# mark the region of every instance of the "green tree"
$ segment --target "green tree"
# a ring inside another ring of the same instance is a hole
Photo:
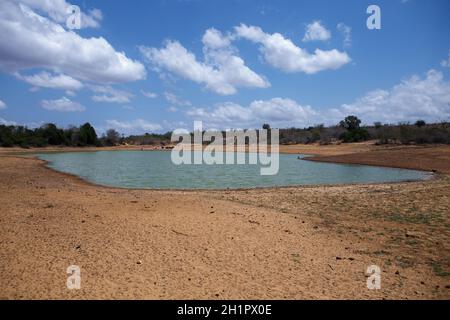
[[[355,116],[351,115],[349,116],[347,116],[344,120],[340,121],[340,126],[348,130],[349,131],[355,130],[360,128],[361,120]]]
[[[0,145],[3,147],[12,147],[14,144],[13,136],[12,131],[13,126],[9,126],[1,125],[0,128]]]
[[[120,139],[120,135],[117,131],[113,129],[110,129],[106,131],[105,141],[107,145],[115,145],[119,143]]]
[[[425,126],[426,124],[427,123],[423,120],[418,120],[415,122],[415,126],[420,127],[418,128]]]
[[[55,124],[51,123],[48,123],[41,127],[41,134],[48,144],[53,145],[59,145],[64,144],[65,140],[64,134],[63,130],[57,128]]]
[[[85,123],[80,127],[79,134],[79,141],[81,145],[98,145],[99,142],[95,130],[90,124],[91,123]]]
[[[369,134],[367,130],[362,128],[360,128],[361,120],[355,116],[351,115],[352,116],[347,116],[345,119],[340,122],[340,126],[346,129],[347,131],[341,135],[341,139],[345,142],[355,142],[364,141],[368,139],[369,139]]]

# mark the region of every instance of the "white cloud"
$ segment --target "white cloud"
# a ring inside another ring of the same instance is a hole
[[[17,72],[16,76],[20,79],[30,84],[35,87],[39,87],[48,88],[68,90],[72,92],[80,89],[84,86],[81,82],[69,76],[62,74],[57,75],[53,75],[44,71],[37,74],[27,76],[18,74]]]
[[[304,106],[300,105],[295,101],[291,99],[281,98],[274,98],[269,100],[261,100],[253,101],[250,105],[250,109],[255,117],[262,120],[268,119],[276,123],[286,123],[293,121],[299,124],[305,124],[318,114],[309,106]]]
[[[221,104],[217,105],[213,110],[209,110],[202,108],[193,108],[187,111],[187,115],[196,120],[200,120],[206,122],[209,126],[218,127],[229,126],[233,126],[241,124],[249,124],[252,119],[251,116],[251,111],[247,108],[246,108],[234,103],[228,102]]]
[[[172,132],[173,134],[180,135],[186,135],[190,133],[189,130],[182,128],[176,128],[178,129],[174,129]]]
[[[392,123],[422,119],[430,122],[443,120],[447,121],[450,120],[450,82],[444,80],[442,73],[435,70],[429,70],[424,78],[415,75],[403,81],[389,90],[384,90],[380,89],[374,90],[359,98],[351,104],[344,104],[340,108],[332,110],[334,115],[341,118],[346,115],[354,114],[361,118],[365,123],[370,123],[376,121]]]
[[[164,95],[167,101],[175,105],[180,106],[191,106],[191,102],[187,100],[182,100],[178,98],[175,94],[168,92],[164,92]]]
[[[1,99],[0,102],[0,110],[3,109],[5,109],[7,107],[6,104],[7,103],[4,103]]]
[[[226,48],[230,46],[234,36],[230,35],[224,36],[220,31],[214,28],[211,28],[206,30],[205,34],[203,36],[202,41],[205,46],[209,48],[215,49],[222,48]]]
[[[319,41],[325,41],[330,39],[331,37],[331,32],[324,27],[321,22],[322,21],[313,21],[313,22],[309,24],[306,27],[306,31],[303,40],[305,42],[318,40]]]
[[[129,134],[140,134],[144,132],[151,132],[156,131],[162,129],[161,125],[156,123],[152,123],[142,119],[135,119],[137,120],[130,121],[108,120],[106,120],[107,127],[110,128],[115,129],[121,132]]]
[[[69,16],[68,11],[70,12],[69,8],[72,4],[67,2],[64,0],[20,0],[20,1],[36,11],[44,13],[50,17],[54,21],[58,23],[66,23],[66,21]],[[81,28],[95,27],[99,27],[99,22],[103,19],[102,12],[98,9],[93,9],[86,13],[81,10]]]
[[[0,62],[0,68],[8,72],[13,72],[24,69],[33,68],[41,68],[48,69],[56,73],[61,73],[76,79],[94,82],[102,82],[113,83],[139,80],[145,78],[146,72],[143,65],[126,57],[125,53],[116,51],[104,38],[83,38],[75,32],[67,30],[55,21],[60,21],[58,17],[48,18],[38,14],[24,4],[9,0],[1,0],[0,5]],[[54,1],[28,1],[37,7],[38,3],[42,3],[44,13],[48,13]]]
[[[370,124],[376,121],[380,121],[384,123],[411,122],[421,119],[431,122],[450,120],[450,82],[444,80],[442,73],[435,70],[429,70],[424,78],[416,75],[404,80],[389,90],[377,89],[369,92],[351,103],[332,108],[320,109],[302,105],[292,99],[284,98],[275,98],[268,100],[257,100],[252,102],[246,107],[230,102],[217,105],[212,108],[191,108],[186,113],[191,119],[204,121],[207,127],[228,128],[253,128],[260,127],[262,123],[269,123],[274,127],[304,127],[320,123],[328,125],[334,125],[349,115],[357,115],[365,124]]]
[[[441,66],[446,67],[450,67],[450,49],[449,51],[448,58],[444,60],[441,61]]]
[[[94,85],[90,86],[91,90],[97,94],[92,97],[92,100],[96,102],[120,103],[128,103],[133,96],[134,95],[126,91],[116,89],[110,86],[103,86]]]
[[[148,98],[157,98],[158,96],[157,94],[149,91],[141,90],[141,94]]]
[[[231,46],[229,36],[225,36],[219,31],[215,29],[208,29],[203,37],[203,44],[204,62],[198,61],[195,55],[182,46],[178,41],[166,41],[165,46],[161,49],[145,47],[140,48],[142,54],[149,62],[159,68],[163,68],[181,77],[204,85],[208,89],[222,95],[228,95],[235,94],[238,87],[248,87],[265,88],[270,86],[269,82],[263,77],[259,75],[246,66],[244,60],[237,55],[237,49]]]
[[[351,27],[350,27],[345,24],[341,22],[342,23],[338,23],[337,28],[338,30],[342,35],[344,39],[343,41],[344,47],[347,47],[351,45]]]
[[[173,106],[169,106],[171,107],[167,108],[167,111],[170,112],[177,112],[178,110],[179,109]]]
[[[13,121],[10,121],[0,117],[0,125],[13,126],[18,125],[18,123]]]
[[[77,102],[72,101],[65,97],[60,98],[62,99],[52,100],[43,100],[41,101],[41,105],[44,109],[52,111],[67,112],[78,112],[85,111],[85,107],[79,103]]]
[[[261,45],[260,49],[267,63],[286,72],[304,72],[310,74],[329,69],[337,69],[350,62],[351,60],[347,53],[339,51],[335,49],[329,50],[324,50],[316,49],[312,55],[304,49],[297,46],[289,39],[278,33],[270,34],[264,32],[261,28],[254,26],[249,26],[242,24],[235,28],[236,34],[241,37]]]
[[[200,120],[204,121],[208,127],[221,128],[259,128],[265,122],[269,122],[274,126],[282,127],[295,125],[300,126],[306,125],[315,118],[317,117],[317,113],[309,106],[302,106],[292,99],[282,98],[275,98],[268,100],[257,100],[252,102],[246,107],[230,102],[224,103],[217,105],[211,110],[203,108],[193,108],[187,111],[187,115],[194,120]]]

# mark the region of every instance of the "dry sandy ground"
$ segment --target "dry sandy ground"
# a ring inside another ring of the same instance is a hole
[[[11,156],[0,156],[0,299],[85,299],[89,298],[164,299],[317,299],[351,298],[356,299],[450,299],[450,176],[444,173],[429,181],[405,183],[339,186],[301,187],[232,191],[173,191],[127,190],[94,186],[71,176],[55,172],[45,167],[42,161]],[[289,146],[287,151],[319,154],[333,156],[352,153],[346,160],[361,161],[361,155],[385,165],[397,165],[403,154],[416,159],[416,168],[433,169],[449,173],[450,162],[442,163],[450,154],[450,147],[386,149],[367,144],[319,147]],[[367,290],[365,270],[374,263],[382,269],[381,290]],[[81,290],[66,289],[66,268],[70,265],[81,266]],[[384,152],[382,160],[376,160],[376,152]]]

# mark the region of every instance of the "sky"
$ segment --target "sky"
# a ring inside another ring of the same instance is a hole
[[[364,124],[410,122],[422,119],[429,122],[450,121],[450,0],[391,0],[387,1],[343,0],[296,0],[288,1],[244,0],[134,0],[130,1],[2,0],[0,4],[0,124],[35,127],[51,122],[63,127],[90,122],[100,134],[111,128],[125,134],[160,133],[177,129],[193,130],[193,121],[201,120],[208,129],[257,128],[267,122],[273,127],[305,127],[320,124],[333,125],[348,115],[357,115]],[[366,22],[373,12],[367,13],[369,5],[378,5],[381,14],[380,29],[369,29]],[[78,6],[79,12],[68,10],[72,4]]]

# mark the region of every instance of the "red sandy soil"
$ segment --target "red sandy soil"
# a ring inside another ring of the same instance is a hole
[[[11,149],[0,151],[0,229],[0,299],[178,299],[339,299],[450,299],[450,175],[449,146],[385,148],[367,144],[335,146],[288,146],[283,152],[319,154],[328,156],[318,160],[364,163],[440,171],[433,180],[417,182],[361,185],[297,187],[230,191],[181,191],[129,190],[96,186],[74,177],[50,170],[39,160],[8,155]],[[366,268],[374,264],[381,267],[381,290],[369,290],[366,286]],[[66,270],[69,265],[81,266],[81,290],[68,290],[66,286]]]

